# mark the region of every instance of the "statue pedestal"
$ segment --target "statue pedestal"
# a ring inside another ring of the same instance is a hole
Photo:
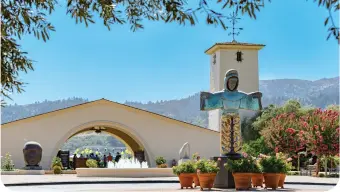
[[[218,164],[218,165],[220,169],[219,173],[216,176],[214,184],[214,188],[235,188],[234,178],[233,177],[231,172],[226,170],[224,166],[224,165],[227,161],[229,159],[235,160],[240,158],[241,157],[237,154],[238,155],[228,156],[222,156],[212,157],[211,159],[215,161],[217,161],[219,157],[221,160]]]
[[[184,162],[190,161],[190,159],[181,159],[178,161],[178,165],[179,165]]]

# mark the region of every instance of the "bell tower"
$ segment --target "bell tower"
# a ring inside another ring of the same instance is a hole
[[[217,43],[204,52],[210,56],[210,92],[215,92],[220,91],[224,89],[224,77],[226,72],[230,69],[237,69],[239,76],[239,85],[238,90],[243,91],[248,93],[255,91],[259,91],[259,80],[258,57],[258,51],[262,49],[266,45],[259,44],[243,43],[237,42],[234,40],[231,42]],[[209,111],[209,129],[220,131],[220,126],[221,110],[215,110],[213,111]],[[252,112],[240,110],[241,119],[246,116],[250,116],[255,113]]]

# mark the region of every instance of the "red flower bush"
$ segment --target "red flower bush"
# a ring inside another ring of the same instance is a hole
[[[265,128],[261,131],[261,135],[264,136],[266,143],[277,152],[282,152],[288,154],[293,155],[305,146],[318,156],[323,155],[334,155],[339,154],[339,134],[340,130],[339,123],[339,111],[316,109],[313,113],[302,116],[303,117],[298,118],[293,114],[282,114],[277,116],[267,123]]]
[[[292,155],[296,154],[296,150],[297,151],[302,148],[304,143],[301,143],[299,139],[300,135],[304,134],[299,125],[298,120],[294,114],[281,114],[274,118],[269,122],[267,123],[265,128],[261,132],[261,134],[264,138],[266,142],[273,150],[274,148],[276,153],[281,152]]]
[[[300,119],[301,129],[304,133],[298,138],[303,141],[304,141],[308,149],[315,153],[317,156],[324,155],[328,156],[331,155],[335,155],[339,154],[339,111],[327,110],[322,111],[321,109],[316,109],[311,116],[305,116]]]

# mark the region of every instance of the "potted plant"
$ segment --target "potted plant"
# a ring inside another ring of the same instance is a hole
[[[260,160],[260,164],[262,168],[263,172],[264,180],[265,184],[265,188],[271,188],[275,190],[278,188],[280,177],[280,173],[283,173],[285,168],[285,165],[282,159],[278,158],[274,156],[269,156],[271,157],[265,157]]]
[[[209,190],[212,188],[215,180],[216,175],[219,171],[219,167],[218,167],[216,162],[211,160],[205,160],[203,159],[196,162],[197,173],[200,184],[200,189],[202,190],[205,188],[209,188]]]
[[[5,157],[1,159],[1,170],[6,171],[14,171],[14,166],[13,162],[11,158],[11,155],[8,153],[6,153]]]
[[[234,178],[236,191],[237,190],[244,189],[248,190],[251,186],[251,182],[252,172],[254,171],[256,164],[255,160],[251,157],[247,155],[244,153],[242,158],[235,160],[228,159],[227,163],[224,164],[225,168],[230,171],[231,171]]]
[[[286,154],[285,156],[282,152],[276,154],[277,158],[281,159],[284,163],[284,167],[281,173],[280,172],[280,177],[278,187],[284,188],[284,183],[287,173],[293,169],[294,167],[292,165],[291,158],[287,158]]]
[[[62,167],[61,158],[57,157],[54,157],[52,160],[52,165],[53,173],[56,174],[61,174],[62,172]]]
[[[262,189],[264,180],[262,170],[258,162],[256,160],[252,171],[251,179],[252,185],[255,188],[259,186],[260,186]]]
[[[198,177],[197,172],[195,172],[194,179],[194,187],[200,186],[199,180]],[[197,153],[195,153],[192,155],[192,159],[194,162],[199,160],[200,156],[199,157],[199,153],[195,152]]]
[[[88,159],[86,162],[86,166],[90,168],[97,168],[98,166],[98,162],[96,160],[92,159]]]
[[[196,173],[196,171],[194,163],[190,161],[186,161],[188,162],[184,162],[177,166],[174,166],[173,169],[173,173],[177,175],[179,177],[181,188],[182,190],[184,187],[189,188],[187,187],[193,188],[192,183],[193,185],[193,180],[194,176]]]
[[[158,157],[156,157],[156,163],[158,168],[167,168],[166,159],[164,157],[160,156]]]

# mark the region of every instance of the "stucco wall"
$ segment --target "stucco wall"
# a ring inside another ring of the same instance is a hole
[[[52,158],[56,155],[57,151],[70,136],[84,128],[96,125],[102,125],[117,128],[127,133],[143,145],[146,151],[152,167],[156,166],[154,161],[156,156],[164,156],[170,165],[172,158],[179,159],[178,151],[185,142],[189,142],[191,147],[191,153],[195,152],[199,152],[202,157],[209,158],[209,157],[219,155],[219,133],[210,130],[189,125],[153,115],[110,102],[105,100],[101,100],[95,102],[48,114],[39,116],[29,119],[2,125],[1,130],[1,155],[4,156],[6,152],[10,153],[17,169],[24,166],[23,152],[21,152],[26,141],[37,141],[42,145],[43,151],[41,166],[45,169],[49,169]]]

